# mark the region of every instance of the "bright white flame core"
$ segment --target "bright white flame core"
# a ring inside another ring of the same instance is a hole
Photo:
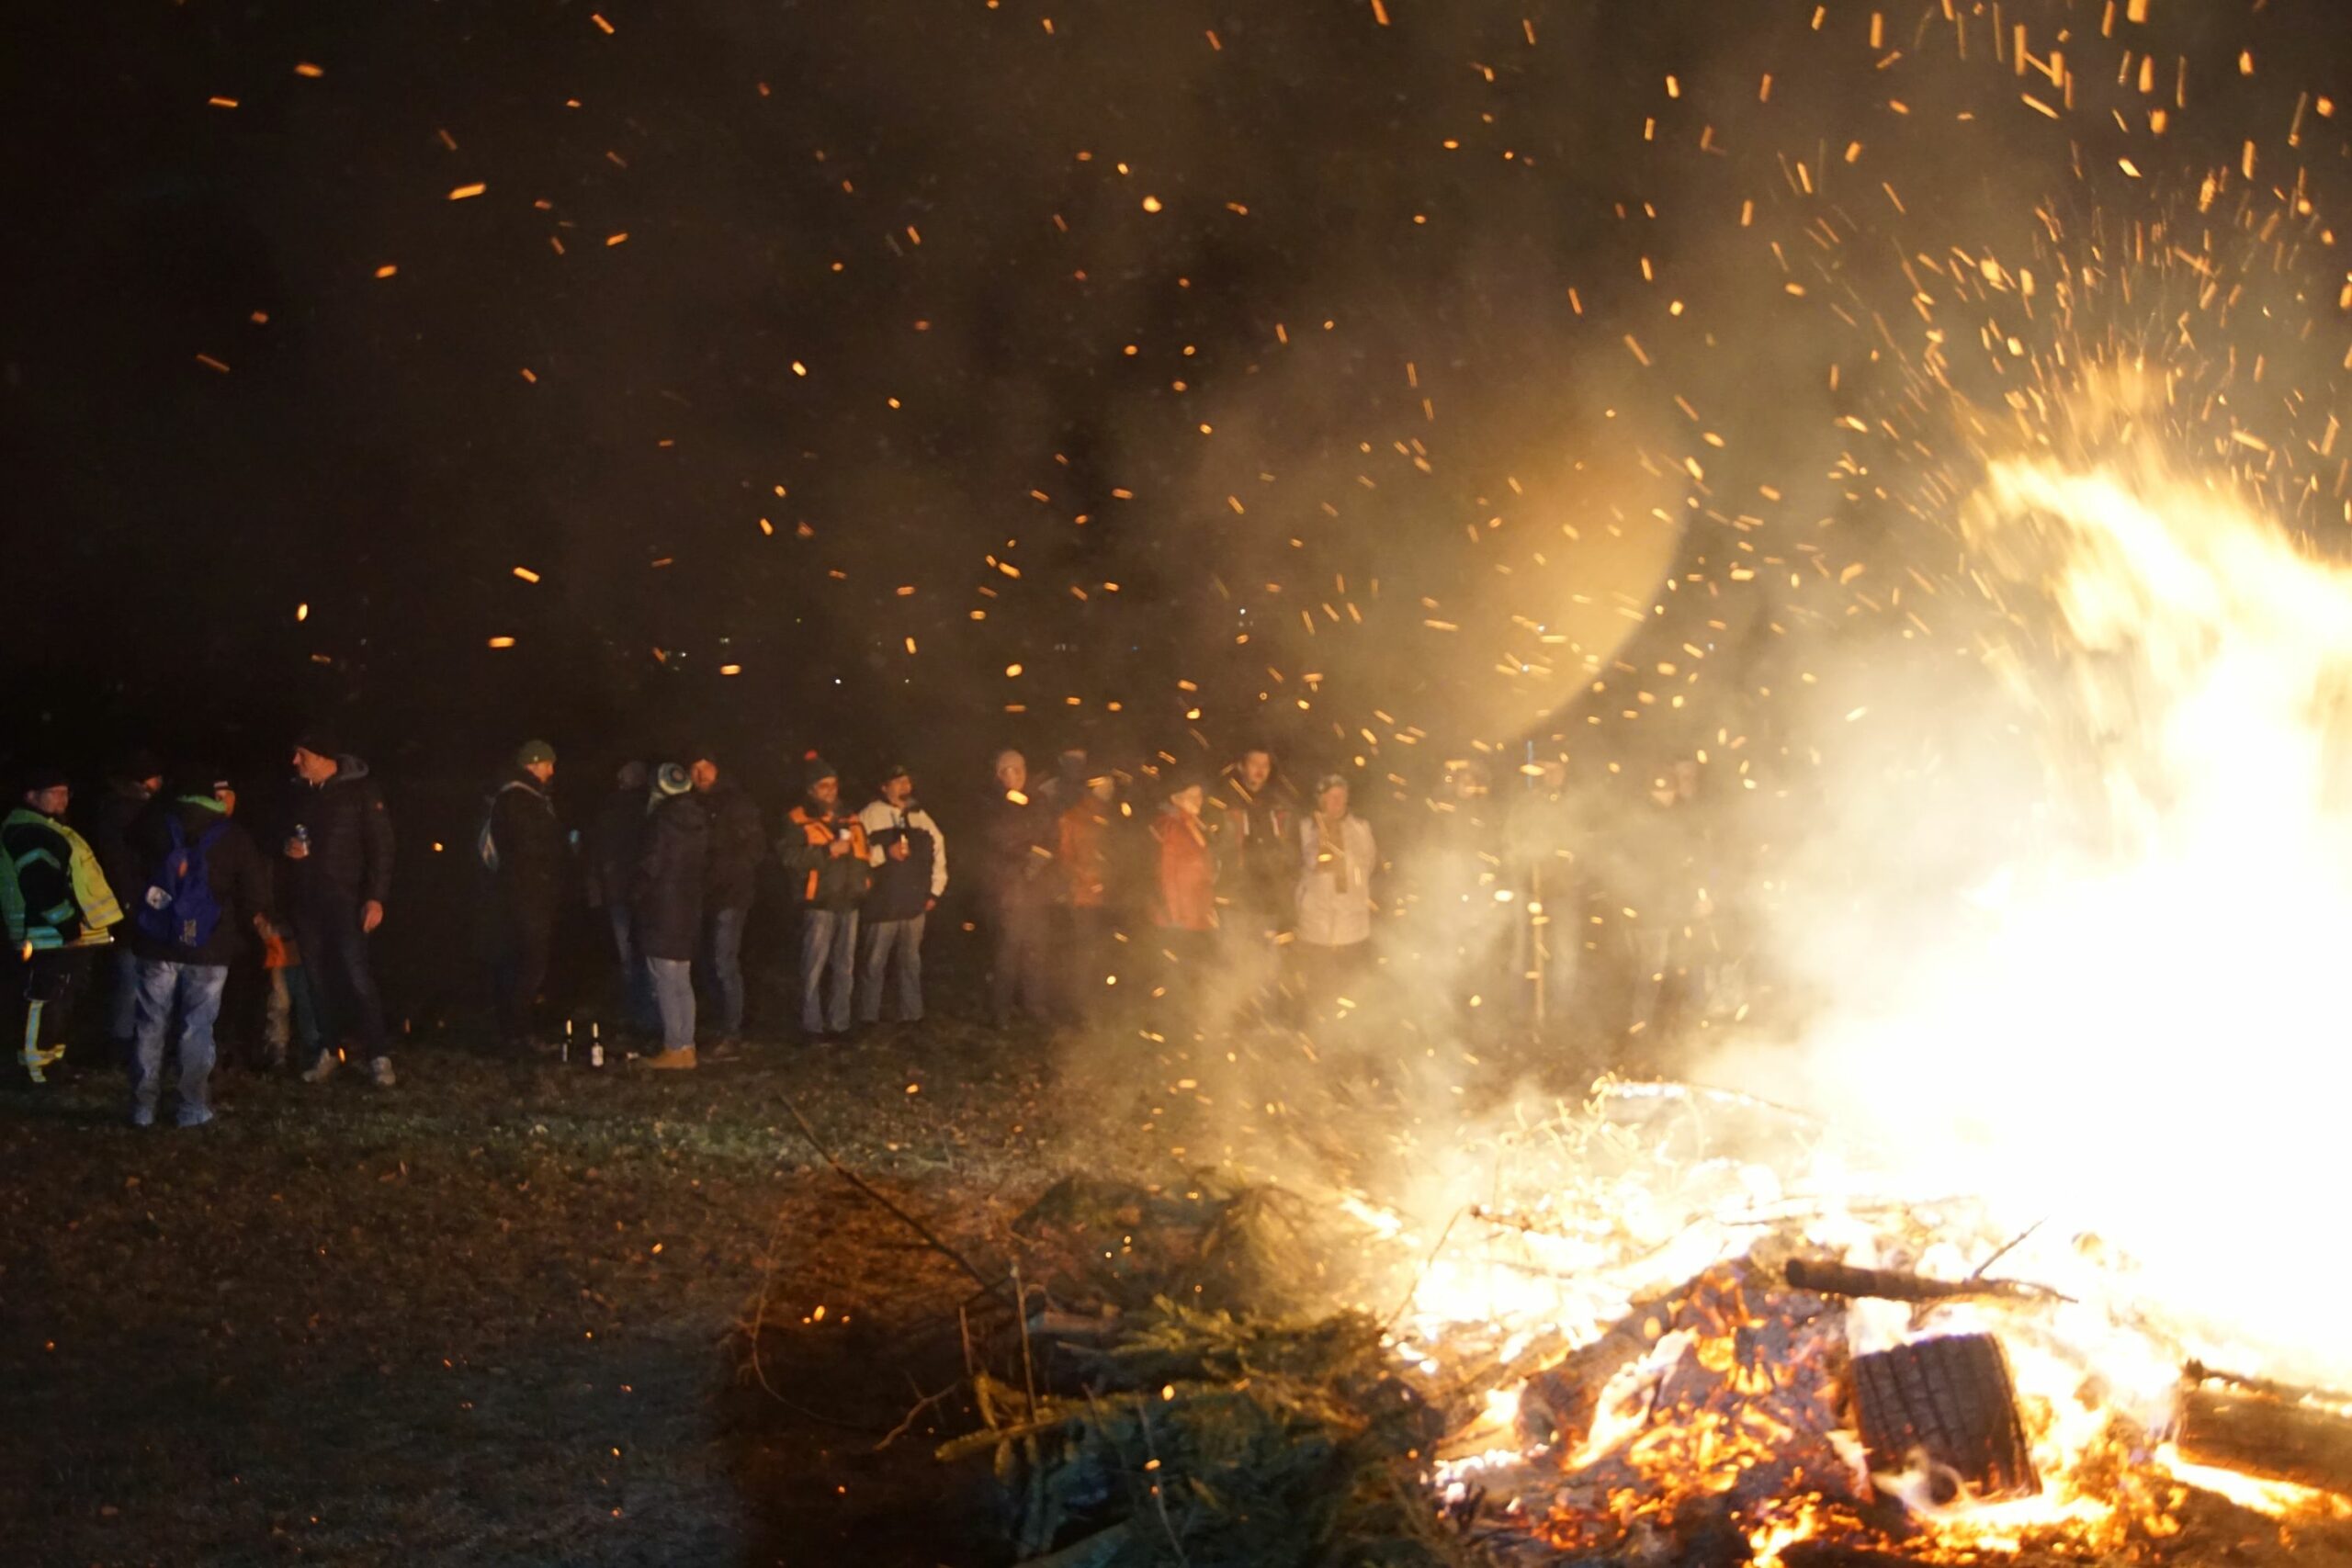
[[[1980,1193],[2018,1226],[2047,1216],[2055,1238],[2094,1233],[2138,1273],[2129,1290],[2215,1364],[2352,1384],[2352,1342],[2335,1311],[2352,1280],[2329,1213],[2345,1188],[2343,1147],[2352,1095],[2352,1019],[2342,977],[2352,973],[2352,780],[2339,781],[2352,697],[2352,575],[2299,555],[2278,526],[2234,502],[2162,475],[2071,472],[2043,460],[1996,465],[1966,514],[1970,538],[2013,600],[2047,593],[2058,647],[2006,669],[2031,712],[2050,794],[2030,801],[1984,794],[1959,818],[1917,823],[1917,840],[1838,846],[1865,864],[1945,854],[1956,836],[2017,843],[2021,820],[2036,823],[2013,864],[1990,883],[1973,921],[1951,920],[1932,942],[1894,949],[1872,919],[1824,920],[1844,944],[1827,972],[1871,977],[1842,991],[1793,1055],[1730,1057],[1720,1068],[1805,1104],[1893,1151],[1906,1188]],[[2092,809],[2052,809],[2072,791]]]

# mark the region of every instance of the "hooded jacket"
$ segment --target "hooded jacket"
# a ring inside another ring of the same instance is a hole
[[[498,910],[510,918],[542,924],[552,922],[560,887],[563,853],[562,832],[545,786],[532,774],[518,769],[498,785],[489,804],[488,825],[498,864],[489,873]]]
[[[757,869],[767,852],[759,807],[748,793],[722,780],[703,797],[711,823],[707,907],[713,911],[748,909],[754,901]]]
[[[131,951],[138,958],[156,962],[225,968],[243,953],[255,917],[266,911],[270,883],[267,863],[250,834],[208,798],[157,796],[131,826],[127,842],[138,867],[137,880],[128,897],[141,899],[172,852],[170,824],[176,818],[185,845],[193,846],[218,828],[222,831],[205,852],[207,880],[220,916],[208,942],[192,949],[157,941],[140,930],[136,919],[124,922]]]
[[[796,873],[802,899],[808,907],[837,913],[858,909],[865,897],[872,877],[868,845],[863,826],[854,816],[825,814],[806,801],[793,809],[778,851],[787,868]],[[831,845],[845,837],[852,847],[845,854],[833,854]]]
[[[282,888],[291,908],[315,908],[344,903],[389,902],[394,851],[393,829],[379,791],[362,760],[344,754],[335,775],[322,784],[300,784],[297,788],[288,834],[307,827],[311,843],[307,858],[284,861]]]
[[[699,796],[690,794],[657,798],[651,805],[632,889],[636,942],[649,957],[690,962],[696,954],[706,906],[710,830],[709,816]]]
[[[910,920],[923,912],[923,905],[947,892],[947,841],[928,812],[910,799],[903,810],[878,797],[857,814],[857,825],[865,830],[865,859],[874,869],[874,886],[865,896],[865,917],[870,920]],[[904,840],[908,857],[900,861],[890,859],[890,846]]]

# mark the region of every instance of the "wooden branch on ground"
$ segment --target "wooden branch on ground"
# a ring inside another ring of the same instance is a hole
[[[990,1278],[928,1226],[869,1184],[840,1160],[820,1138],[788,1096],[777,1095],[805,1137],[831,1168],[855,1190],[899,1220],[936,1251],[947,1258],[980,1286],[982,1294],[993,1293],[1005,1288],[1009,1280]]]
[[[2199,1359],[2190,1359],[2183,1369],[2184,1377],[2194,1385],[2211,1382],[2227,1383],[2245,1391],[2290,1402],[2315,1401],[2352,1410],[2352,1393],[2287,1382],[2210,1367]]]
[[[2352,1418],[2322,1407],[2255,1394],[2225,1393],[2198,1387],[2185,1393],[2177,1439],[2178,1451],[2190,1461],[2352,1496]]]
[[[1963,1280],[1940,1280],[1909,1272],[1858,1269],[1825,1259],[1792,1258],[1784,1268],[1785,1278],[1792,1288],[1825,1295],[1920,1303],[1974,1298],[2067,1302],[2071,1300],[2052,1289],[2025,1281],[1973,1278]]]
[[[964,1387],[961,1382],[951,1383],[936,1393],[921,1396],[903,1419],[876,1443],[873,1451],[879,1452],[887,1449],[899,1438],[907,1434],[924,1412]]]

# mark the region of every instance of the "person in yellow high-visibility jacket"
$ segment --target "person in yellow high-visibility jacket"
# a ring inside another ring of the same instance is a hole
[[[61,819],[71,800],[70,784],[62,770],[38,769],[24,777],[21,802],[0,821],[0,914],[15,971],[7,987],[10,1039],[19,1043],[18,1060],[35,1081],[45,1081],[44,1069],[62,1057],[70,1001],[92,949],[107,945],[123,913],[89,845]]]

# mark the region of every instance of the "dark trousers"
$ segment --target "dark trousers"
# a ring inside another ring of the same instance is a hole
[[[298,944],[313,988],[313,998],[322,1015],[321,1051],[333,1050],[346,1034],[356,1038],[369,1057],[388,1055],[388,1038],[380,998],[372,972],[366,934],[361,928],[361,903],[356,899],[323,898],[295,909],[293,921]]]
[[[1001,898],[993,901],[991,968],[989,989],[990,1022],[1001,1025],[1009,1021],[1017,1006],[1039,1017],[1051,1017],[1055,1004],[1047,955],[1050,910],[1039,902],[1026,898]]]
[[[1155,925],[1149,937],[1159,963],[1157,1015],[1166,1027],[1183,1030],[1196,1029],[1204,1021],[1204,1009],[1211,984],[1218,973],[1218,934],[1216,931],[1199,931]]]
[[[1063,954],[1066,977],[1065,1000],[1072,1014],[1080,1019],[1100,1014],[1113,1001],[1126,999],[1117,992],[1127,988],[1129,964],[1124,961],[1125,947],[1115,940],[1115,919],[1110,908],[1096,907],[1074,907],[1066,911],[1066,939]],[[1119,987],[1113,987],[1110,977],[1119,976]]]
[[[6,964],[5,995],[0,997],[0,1009],[5,1010],[5,1039],[0,1039],[0,1052],[12,1061],[28,1043],[45,1049],[63,1043],[77,992],[85,987],[93,949],[59,948],[34,951],[28,959],[11,954]],[[31,1003],[42,1003],[37,1039],[27,1041],[27,1028]]]
[[[491,976],[498,1031],[502,1042],[514,1045],[531,1038],[537,1004],[548,974],[552,941],[552,919],[510,915],[502,918],[494,955],[491,962]]]

